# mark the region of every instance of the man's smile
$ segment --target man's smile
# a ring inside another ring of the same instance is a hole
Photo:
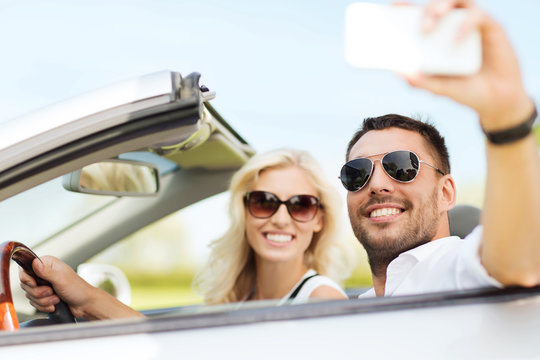
[[[384,208],[379,208],[370,212],[369,214],[369,218],[382,218],[391,217],[395,215],[401,214],[404,210],[393,207],[386,207]]]
[[[401,204],[401,201],[387,201],[391,199],[387,199],[384,203],[373,203],[370,205],[365,207],[365,211],[362,212],[363,216],[374,222],[385,222],[393,220],[401,216],[406,210],[412,207],[408,204]]]

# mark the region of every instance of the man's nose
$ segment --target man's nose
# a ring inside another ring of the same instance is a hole
[[[395,183],[385,171],[380,161],[374,161],[374,169],[368,184],[368,189],[370,193],[376,195],[376,194],[391,193],[394,191],[394,187]]]

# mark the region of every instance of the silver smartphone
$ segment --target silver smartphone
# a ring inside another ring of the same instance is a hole
[[[428,33],[421,32],[422,7],[413,5],[407,6],[396,6],[359,2],[350,4],[347,8],[345,19],[345,57],[347,62],[354,67],[363,68],[387,69],[405,73],[419,71],[427,74],[438,75],[467,75],[475,73],[480,69],[482,60],[481,38],[478,30],[473,31],[464,38],[457,41],[456,36],[460,26],[466,15],[466,9],[457,9],[453,10],[441,19],[434,30]]]

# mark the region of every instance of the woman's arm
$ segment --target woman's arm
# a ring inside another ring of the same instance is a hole
[[[59,259],[49,256],[45,256],[40,259],[35,259],[32,264],[34,272],[41,278],[50,282],[53,287],[45,286],[38,286],[34,278],[21,269],[19,274],[22,289],[26,292],[26,296],[37,310],[44,312],[54,312],[54,306],[62,299],[69,307],[75,318],[85,318],[89,320],[135,317],[142,317],[143,315],[124,304],[106,292],[89,284],[83,279],[70,267]]]

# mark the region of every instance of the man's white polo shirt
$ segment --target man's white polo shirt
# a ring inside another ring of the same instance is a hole
[[[388,265],[385,289],[385,296],[406,295],[442,291],[460,290],[484,287],[503,287],[500,283],[489,275],[481,264],[479,252],[481,243],[482,227],[478,226],[464,239],[454,236],[438,239],[415,248],[401,254]],[[375,296],[374,288],[358,296],[362,298]]]

